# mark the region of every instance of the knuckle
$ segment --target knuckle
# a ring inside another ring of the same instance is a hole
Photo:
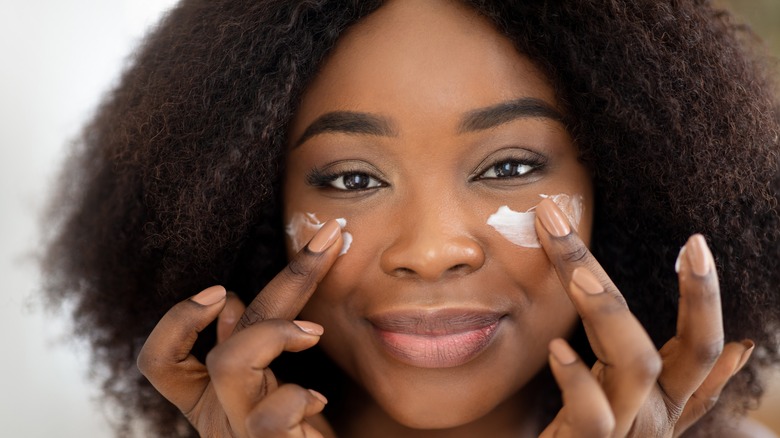
[[[616,421],[614,416],[611,411],[607,411],[595,417],[592,426],[591,435],[597,437],[607,437],[612,436],[616,426]]]
[[[655,382],[662,371],[663,363],[660,354],[654,349],[650,349],[644,350],[636,354],[629,364],[632,374],[636,380],[642,384],[649,385]]]
[[[594,310],[601,315],[610,315],[628,311],[628,305],[624,298],[620,293],[616,293],[608,289],[607,292],[603,295],[603,299],[600,299],[596,308]]]
[[[283,419],[278,415],[265,409],[259,409],[250,413],[245,420],[245,424],[248,431],[251,431],[253,436],[272,437],[278,437],[287,436],[288,428]]]
[[[272,311],[274,306],[272,303],[266,304],[262,296],[257,298],[260,303],[260,306],[251,305],[244,311],[239,320],[238,327],[248,327],[260,321],[265,320],[266,316],[265,312],[258,311],[258,307],[268,309],[269,307]]]
[[[297,290],[309,290],[316,282],[314,274],[315,268],[312,264],[305,262],[299,257],[297,257],[292,260],[282,272],[283,280],[281,286]]]
[[[692,352],[696,361],[706,366],[710,366],[714,364],[722,354],[724,346],[722,338],[719,340],[707,343],[698,343],[692,347]]]
[[[561,254],[561,258],[563,262],[570,263],[577,263],[585,261],[588,257],[589,253],[588,249],[582,244],[575,244],[570,247],[567,247]]]
[[[288,263],[286,271],[291,279],[299,281],[304,281],[309,278],[312,272],[312,269],[310,265],[304,261],[302,257],[298,256],[299,257],[295,257]]]
[[[719,395],[713,395],[703,398],[701,401],[701,411],[702,409],[701,416],[713,409],[719,400]]]
[[[241,368],[241,364],[239,361],[235,360],[233,355],[224,354],[224,349],[218,346],[209,351],[206,357],[205,363],[209,374],[213,380],[217,380],[224,376],[228,376],[233,374]]]

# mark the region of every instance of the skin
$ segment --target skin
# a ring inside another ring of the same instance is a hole
[[[588,248],[593,196],[587,169],[578,161],[575,144],[553,112],[561,111],[546,78],[487,22],[469,10],[447,1],[393,1],[348,31],[307,90],[291,126],[284,194],[286,220],[298,212],[314,212],[322,220],[344,216],[355,239],[348,254],[338,257],[343,241],[339,225],[330,219],[247,308],[219,287],[210,288],[172,308],[149,337],[137,361],[140,369],[156,388],[182,411],[203,436],[333,436],[321,415],[323,397],[294,384],[279,385],[268,365],[282,351],[299,351],[318,344],[365,389],[364,409],[351,415],[352,423],[339,436],[537,436],[677,436],[706,412],[732,374],[744,364],[751,351],[749,342],[724,345],[718,284],[712,257],[701,235],[690,238],[680,259],[680,305],[677,335],[658,352]],[[427,310],[446,308],[488,308],[505,313],[491,342],[477,357],[452,368],[413,367],[387,354],[373,336],[367,316],[392,310]],[[543,249],[514,247],[484,222],[500,205],[507,205],[520,212],[536,205],[536,228]],[[548,363],[563,393],[564,407],[550,425],[536,424],[531,379]],[[479,110],[530,97],[554,110],[543,117],[513,117],[463,130],[462,121]],[[335,111],[369,114],[387,128],[358,133],[331,126],[313,133],[320,117]],[[538,193],[576,193],[584,196],[585,216],[576,231],[551,201],[539,201]],[[493,162],[542,155],[544,165],[514,178],[488,179]],[[591,368],[579,360],[564,340],[580,317],[599,361]],[[217,317],[219,342],[202,365],[189,353],[197,333]],[[372,175],[382,182],[360,191],[337,190],[345,173]],[[313,168],[342,174],[325,184],[310,184]]]
[[[516,413],[534,411],[522,408],[522,397],[514,398],[511,409],[494,409],[518,391],[546,364],[548,340],[569,335],[577,315],[544,251],[515,246],[485,223],[501,204],[523,212],[540,201],[539,193],[582,193],[587,217],[579,227],[584,237],[590,234],[592,199],[590,178],[564,125],[553,118],[518,116],[505,120],[494,117],[489,128],[464,131],[462,122],[475,112],[521,99],[534,99],[559,113],[553,91],[543,75],[485,20],[476,19],[471,11],[445,4],[392,3],[353,28],[342,39],[305,94],[291,127],[284,200],[286,222],[297,212],[314,212],[323,219],[343,217],[355,239],[348,254],[339,259],[300,315],[327,328],[321,344],[325,351],[365,389],[380,408],[368,407],[367,413],[389,424],[424,429],[457,427],[480,418],[487,423],[515,421],[516,428],[530,420]],[[410,366],[390,358],[378,344],[366,316],[411,310],[488,309],[507,314],[491,346],[480,357],[462,366],[433,370]],[[390,129],[377,135],[333,128],[312,136],[304,134],[332,114],[346,111],[368,115]],[[507,159],[523,161],[539,156],[546,164],[517,178],[474,178]],[[340,175],[331,185],[339,186],[345,177],[359,175],[382,187],[351,191],[306,183],[313,168]]]

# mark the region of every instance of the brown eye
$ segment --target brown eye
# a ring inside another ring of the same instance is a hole
[[[370,189],[382,186],[382,183],[378,180],[365,173],[349,173],[347,174],[339,175],[330,182],[331,187],[341,190],[353,191]]]
[[[536,166],[517,161],[503,161],[495,164],[479,176],[480,179],[493,178],[510,178],[522,176],[534,170]]]

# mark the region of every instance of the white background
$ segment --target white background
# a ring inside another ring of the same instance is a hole
[[[42,310],[37,289],[39,280],[33,255],[38,245],[38,217],[68,144],[91,114],[102,95],[117,80],[125,61],[141,37],[174,2],[167,0],[0,0],[0,283],[2,287],[0,303],[0,437],[110,437],[107,418],[99,402],[97,385],[87,383],[88,356],[85,346],[67,340],[67,318],[52,315]]]

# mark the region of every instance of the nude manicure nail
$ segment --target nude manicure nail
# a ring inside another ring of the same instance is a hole
[[[712,257],[708,247],[706,241],[702,235],[696,234],[690,238],[687,244],[689,251],[686,251],[686,253],[692,269],[695,274],[701,277],[705,276],[710,272],[712,263],[711,262]]]
[[[324,333],[324,328],[320,325],[312,322],[306,321],[296,320],[292,322],[299,327],[303,331],[309,334],[319,336]]]
[[[567,365],[571,364],[575,362],[577,358],[576,353],[572,349],[566,342],[561,339],[555,339],[550,342],[549,347],[550,352],[557,361],[563,365]]]
[[[596,277],[588,269],[581,267],[577,267],[572,274],[572,282],[578,287],[587,293],[591,295],[599,294],[604,292],[604,288]]]
[[[308,389],[309,392],[315,397],[320,400],[323,404],[327,404],[329,402],[328,401],[326,397],[320,393],[312,389]]]
[[[571,228],[565,216],[555,204],[550,199],[544,199],[536,206],[536,214],[539,218],[544,228],[552,235],[556,237],[564,237],[571,233]]]
[[[226,295],[226,291],[224,287],[220,286],[212,286],[202,291],[196,295],[190,298],[191,300],[203,306],[209,306],[214,304],[224,299]]]
[[[679,252],[674,266],[675,272],[679,274],[681,269],[682,257],[684,257],[686,251],[686,247],[687,246],[683,245]]]
[[[315,253],[321,253],[327,249],[335,243],[342,229],[336,220],[330,220],[323,225],[317,232],[308,244],[308,249]]]
[[[755,343],[750,340],[745,340],[741,342],[746,348],[741,357],[732,375],[736,374],[745,366],[749,359],[755,347]]]

